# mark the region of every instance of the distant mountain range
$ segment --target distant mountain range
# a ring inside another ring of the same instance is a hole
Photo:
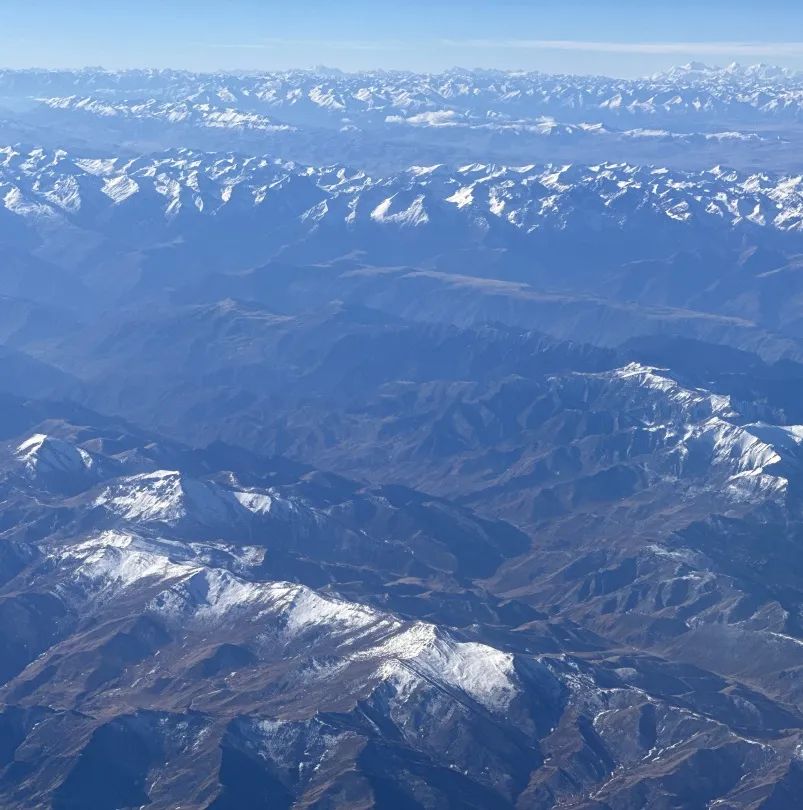
[[[179,71],[134,71],[112,72],[89,69],[77,72],[37,71],[0,71],[0,91],[7,96],[97,98],[108,102],[151,98],[165,102],[263,107],[301,123],[310,124],[309,116],[318,116],[321,122],[341,121],[343,116],[365,117],[365,121],[384,122],[384,116],[452,112],[487,120],[499,116],[524,117],[562,113],[559,117],[576,121],[578,115],[592,113],[606,117],[714,120],[721,123],[730,116],[756,120],[764,116],[799,116],[802,107],[803,73],[765,66],[713,68],[695,62],[648,78],[629,80],[592,76],[550,75],[541,73],[456,70],[441,74],[420,74],[384,71],[350,74],[325,69],[247,74],[196,74]]]
[[[792,161],[800,149],[798,126],[803,110],[803,75],[766,67],[714,69],[692,64],[657,76],[636,80],[487,71],[456,71],[435,75],[383,72],[350,75],[328,70],[251,74],[195,74],[173,71],[0,71],[0,112],[7,107],[5,130],[19,134],[6,142],[34,138],[51,146],[129,147],[135,152],[162,146],[221,151],[236,147],[248,152],[276,151],[284,157],[314,164],[344,163],[388,173],[415,163],[450,162],[617,162],[648,163],[698,169],[722,163],[744,167],[777,167],[781,155]],[[69,134],[68,141],[52,141],[55,131]]]

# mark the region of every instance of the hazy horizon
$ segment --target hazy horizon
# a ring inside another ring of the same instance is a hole
[[[493,4],[414,0],[403,8],[354,0],[333,7],[315,0],[292,4],[238,0],[225,4],[179,0],[168,7],[150,0],[135,3],[125,0],[111,9],[95,0],[89,0],[77,8],[45,0],[34,7],[13,0],[4,7],[4,25],[0,37],[5,68],[75,69],[94,64],[113,70],[132,68],[174,68],[200,72],[298,69],[324,65],[349,72],[376,69],[440,72],[455,67],[604,75],[628,77],[647,75],[690,61],[724,65],[731,63],[767,63],[803,70],[803,37],[789,37],[789,31],[803,31],[803,9],[788,2],[765,2],[759,18],[749,2],[695,4],[690,2],[641,4],[628,0],[603,5],[582,0],[571,5],[504,0]]]
[[[553,70],[539,68],[493,67],[456,63],[432,70],[409,68],[364,67],[342,68],[334,64],[320,63],[305,65],[289,65],[270,67],[224,67],[194,68],[171,65],[159,65],[135,64],[119,67],[90,63],[71,65],[40,65],[20,66],[0,63],[0,70],[19,72],[31,71],[80,73],[86,71],[101,71],[107,73],[118,73],[144,71],[167,71],[184,72],[197,75],[258,75],[262,73],[289,73],[297,71],[313,73],[329,72],[340,75],[355,75],[363,73],[404,73],[426,75],[437,75],[461,72],[496,72],[514,75],[518,74],[541,73],[548,75],[562,75],[578,77],[595,77],[627,80],[651,77],[675,69],[697,65],[714,71],[727,69],[733,66],[746,69],[760,67],[775,68],[803,72],[803,67],[788,66],[777,60],[742,60],[720,61],[697,59],[677,59],[656,70],[630,73],[620,73],[577,69]]]

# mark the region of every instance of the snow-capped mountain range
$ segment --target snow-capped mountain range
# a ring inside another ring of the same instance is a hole
[[[276,230],[291,224],[308,229],[329,225],[342,228],[372,225],[403,229],[445,224],[466,230],[510,229],[525,233],[540,229],[571,227],[575,219],[622,224],[631,220],[651,218],[714,228],[755,228],[794,233],[803,231],[803,175],[748,174],[719,167],[694,173],[621,164],[524,166],[468,165],[452,170],[442,165],[414,166],[396,175],[380,178],[344,166],[308,167],[271,158],[199,153],[185,150],[133,159],[110,156],[75,157],[62,150],[20,149],[10,146],[0,149],[0,193],[6,212],[25,218],[62,218],[79,223],[108,218],[113,210],[136,206],[139,216],[160,219],[221,216],[231,207],[240,213],[265,211],[266,220]]]
[[[689,65],[639,80],[456,69],[439,75],[327,70],[204,74],[166,70],[0,71],[0,806],[13,810],[331,809],[620,810],[639,808],[786,810],[803,794],[803,169],[803,74],[769,67]]]
[[[795,118],[803,105],[803,73],[760,65],[715,68],[693,63],[642,79],[625,80],[591,76],[551,75],[541,73],[455,70],[442,74],[383,72],[348,74],[330,70],[292,71],[257,74],[196,74],[173,71],[140,71],[110,72],[90,70],[76,72],[8,71],[0,73],[0,88],[6,96],[15,93],[38,93],[43,99],[87,94],[99,98],[154,98],[158,100],[256,106],[293,116],[320,115],[322,120],[356,116],[380,121],[389,114],[408,116],[424,113],[460,112],[491,120],[496,116],[530,117],[564,111],[561,117],[576,121],[578,115],[598,114],[610,119],[621,116],[632,117],[722,119],[730,116]]]

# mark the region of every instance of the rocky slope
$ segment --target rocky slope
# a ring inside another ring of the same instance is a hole
[[[18,422],[5,432],[1,467],[5,525],[2,593],[3,703],[0,721],[6,730],[0,785],[4,806],[105,807],[136,806],[187,807],[314,806],[573,806],[721,802],[746,807],[798,786],[799,717],[786,682],[773,699],[750,688],[751,673],[731,678],[610,643],[554,616],[549,620],[517,597],[501,601],[476,578],[522,553],[528,543],[513,529],[409,491],[371,491],[278,462],[227,450],[193,453],[134,432],[118,422],[94,424],[86,411],[28,428],[38,417],[32,406],[6,398],[3,411]],[[677,571],[664,585],[668,607],[693,602],[697,559],[685,549],[657,547],[649,553]],[[601,588],[609,600],[628,587],[621,565],[607,572],[598,562],[590,598]],[[719,635],[773,620],[768,606],[752,615],[738,602],[739,615]],[[778,645],[801,643],[775,630]],[[687,401],[684,393],[670,392],[669,401]]]

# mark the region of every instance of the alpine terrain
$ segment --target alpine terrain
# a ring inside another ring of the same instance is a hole
[[[640,79],[481,70],[347,73],[332,69],[211,73],[170,70],[0,70],[0,806],[6,810],[339,810],[500,810],[795,810],[803,798],[803,73],[763,65],[716,68],[694,63]]]

